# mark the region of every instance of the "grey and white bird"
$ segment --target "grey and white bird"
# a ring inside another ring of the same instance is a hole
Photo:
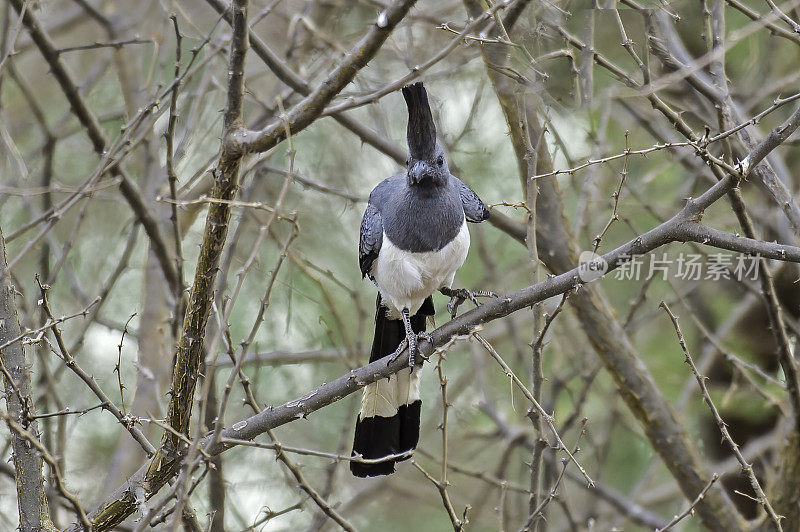
[[[350,461],[351,473],[360,477],[392,474],[396,462],[407,458],[418,443],[420,418],[419,369],[413,362],[417,351],[417,337],[426,331],[426,317],[434,314],[432,295],[436,290],[452,297],[448,307],[453,315],[459,303],[469,299],[476,303],[475,296],[489,296],[494,294],[452,288],[455,275],[466,259],[470,238],[467,222],[479,223],[490,216],[480,198],[466,184],[451,174],[442,147],[436,138],[436,131],[426,91],[421,82],[401,89],[408,108],[407,142],[409,148],[406,171],[385,179],[373,189],[360,227],[359,259],[362,275],[370,278],[378,288],[375,333],[369,362],[400,353],[408,346],[411,370],[403,371],[365,387],[355,432],[353,455],[368,459],[378,459],[399,454],[404,456],[371,463]]]

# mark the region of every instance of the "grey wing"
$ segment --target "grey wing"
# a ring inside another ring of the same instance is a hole
[[[467,221],[475,223],[481,222],[489,218],[490,214],[477,194],[464,183],[456,178],[459,189],[459,192]]]
[[[378,256],[382,243],[383,231],[382,218],[377,208],[372,204],[368,204],[361,224],[359,246],[359,263],[361,271],[363,277],[368,275],[374,261]]]

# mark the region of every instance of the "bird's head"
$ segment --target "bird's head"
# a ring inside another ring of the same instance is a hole
[[[436,131],[428,100],[426,91],[422,83],[416,83],[403,88],[402,92],[407,104],[409,117],[407,132],[409,151],[407,159],[407,175],[409,185],[429,188],[446,185],[450,174],[443,149],[436,139]]]

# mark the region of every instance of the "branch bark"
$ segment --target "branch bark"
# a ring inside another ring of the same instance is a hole
[[[35,408],[31,393],[30,366],[26,360],[16,306],[14,299],[16,294],[8,268],[4,237],[0,228],[0,345],[4,345],[13,339],[19,339],[0,350],[0,368],[3,374],[9,422],[25,430],[33,437],[39,438],[38,424],[35,418]],[[24,532],[46,530],[55,530],[49,516],[49,511],[42,472],[43,460],[41,454],[18,432],[10,429],[19,514],[19,529]]]
[[[253,51],[278,79],[304,96],[308,96],[311,92],[311,88],[298,74],[293,71],[271,50],[267,44],[256,35],[251,35],[251,46]],[[365,142],[395,160],[399,164],[403,164],[406,156],[405,151],[394,143],[365,126],[345,113],[335,113],[331,116],[343,126],[355,134]],[[206,0],[208,4],[230,24],[231,20],[227,7],[221,0]]]

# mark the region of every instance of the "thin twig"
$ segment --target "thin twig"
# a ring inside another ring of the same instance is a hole
[[[679,325],[677,316],[672,312],[666,303],[662,301],[659,306],[667,313],[675,329],[682,350],[685,356],[685,361],[690,367],[699,385],[704,400],[710,409],[723,438],[729,446],[739,462],[743,472],[748,479],[757,496],[756,500],[765,510],[779,531],[782,531],[781,517],[776,514],[756,477],[751,464],[747,462],[741,453],[739,447],[731,437],[726,424],[720,415],[710,396],[706,384],[706,377],[700,374],[691,356]],[[698,498],[702,499],[703,491]],[[713,479],[708,485],[713,484]]]
[[[546,411],[536,400],[532,394],[505,362],[493,347],[477,332],[472,334],[498,363],[505,373],[522,392],[525,397],[531,402],[538,413],[550,429],[559,446],[559,450],[563,451],[578,469],[585,479],[588,485],[592,486],[594,482],[583,467],[577,460],[563,442],[556,429],[553,416]]]
[[[49,286],[41,284],[37,276],[41,294],[41,307],[46,314],[62,358],[66,366],[84,382],[100,400],[104,409],[110,412],[142,448],[148,456],[152,456],[156,450],[136,425],[136,420],[130,416],[122,413],[97,383],[94,378],[79,366],[66,347],[61,332],[49,306],[48,295]]]
[[[694,513],[695,507],[703,498],[708,490],[719,479],[719,475],[715,473],[706,486],[698,495],[688,508],[680,514],[676,515],[672,520],[663,527],[656,530],[656,532],[663,532],[673,527],[686,517]]]

